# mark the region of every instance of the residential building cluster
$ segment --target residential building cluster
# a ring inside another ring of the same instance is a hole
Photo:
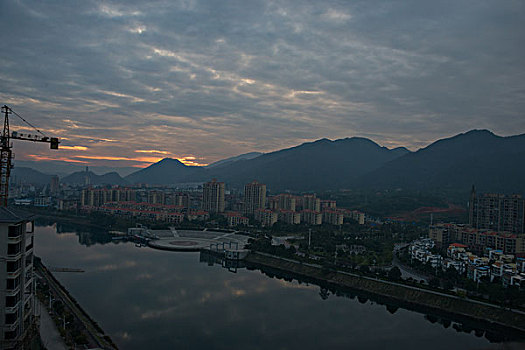
[[[256,220],[260,221],[262,226],[270,226],[279,221],[289,224],[296,224],[305,223],[311,225],[318,225],[325,223],[335,225],[342,225],[345,217],[354,218],[352,211],[336,209],[336,201],[330,200],[322,200],[314,194],[308,194],[300,196],[285,193],[273,196],[268,199],[268,204],[266,208],[261,207],[255,211],[254,215]],[[363,216],[363,225],[364,223],[364,213]]]
[[[268,227],[278,222],[294,225],[304,223],[310,225],[330,224],[342,226],[344,219],[351,219],[365,225],[365,213],[338,208],[335,200],[317,198],[315,194],[296,195],[284,193],[267,197],[267,186],[255,180],[245,185],[243,193],[226,191],[225,183],[213,179],[191,190],[180,190],[169,187],[127,186],[101,186],[91,185],[89,181],[85,181],[84,186],[72,186],[61,183],[58,177],[52,177],[50,183],[41,190],[34,192],[33,197],[28,194],[20,194],[14,200],[16,205],[29,205],[45,207],[53,207],[59,210],[91,212],[97,211],[123,217],[178,223],[184,220],[206,220],[212,215],[222,215],[230,227],[245,226],[253,219],[262,226]]]
[[[520,256],[525,255],[525,235],[506,232],[501,232],[484,229],[478,229],[474,228],[469,225],[449,223],[442,223],[430,226],[429,234],[429,238],[433,239],[439,248],[445,248],[452,243],[458,243],[465,244],[469,250],[477,253],[481,253],[487,248],[501,250],[506,254],[514,254]]]
[[[441,255],[436,253],[433,253],[431,249],[435,247],[435,244],[433,240],[429,238],[425,238],[414,241],[410,244],[409,249],[410,256],[412,260],[416,260],[422,263],[430,263],[433,268],[441,267],[441,264],[443,259]]]
[[[318,225],[325,223],[336,225],[342,225],[345,217],[357,220],[361,224],[365,224],[365,216],[362,212],[337,209],[335,200],[322,200],[314,194],[299,196],[286,193],[280,194],[267,198],[267,189],[265,184],[254,181],[245,185],[242,201],[236,206],[237,210],[226,211],[224,183],[213,180],[203,185],[203,195],[202,208],[211,212],[222,213],[227,218],[229,226],[246,225],[249,221],[249,217],[253,217],[261,226],[268,227],[278,222],[283,222],[289,224],[295,224],[306,223],[310,225]],[[233,202],[229,207],[234,207]]]
[[[483,255],[477,255],[468,250],[468,246],[460,243],[452,243],[447,248],[445,258],[439,254],[431,252],[435,245],[433,240],[429,238],[415,240],[410,244],[409,249],[411,259],[419,261],[422,263],[430,263],[433,268],[439,268],[444,271],[450,268],[454,268],[457,272],[478,283],[483,280],[501,284],[505,287],[512,286],[516,286],[520,288],[525,288],[525,258],[520,257],[516,258],[513,254],[505,254],[502,250],[487,248],[484,250]]]
[[[161,221],[178,224],[182,222],[185,218],[189,221],[198,220],[204,221],[209,219],[209,214],[207,211],[190,209],[183,206],[160,204],[155,204],[143,202],[107,202],[100,206],[84,206],[83,210],[90,212],[97,211],[119,217],[142,219],[152,221]]]

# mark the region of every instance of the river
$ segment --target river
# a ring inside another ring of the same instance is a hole
[[[35,252],[47,266],[82,268],[85,273],[57,272],[53,273],[70,293],[121,349],[321,349],[385,349],[475,349],[491,347],[489,340],[471,333],[459,332],[449,323],[445,326],[419,313],[402,309],[389,309],[374,302],[323,294],[319,286],[269,277],[256,270],[238,269],[235,274],[218,265],[210,266],[199,261],[199,253],[181,253],[155,250],[150,248],[138,248],[132,243],[119,242],[97,243],[106,240],[103,233],[88,233],[73,225],[66,227],[54,225],[36,227]]]

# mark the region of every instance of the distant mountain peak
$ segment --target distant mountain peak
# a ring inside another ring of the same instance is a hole
[[[164,158],[156,163],[153,164],[166,164],[171,163],[185,165],[180,160],[172,158],[166,157],[168,158]]]
[[[164,184],[170,184],[175,183],[200,171],[205,168],[198,166],[190,166],[186,165],[177,159],[171,158],[165,158],[161,160],[137,171],[125,177],[125,179],[131,183],[147,183],[159,185]]]
[[[471,130],[459,135],[472,135],[476,134],[481,135],[487,135],[496,136],[492,131],[485,129],[473,129]]]

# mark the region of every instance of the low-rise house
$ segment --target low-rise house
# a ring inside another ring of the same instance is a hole
[[[459,274],[461,274],[465,273],[466,267],[466,266],[465,262],[458,260],[445,259],[443,263],[443,268],[446,269],[450,268],[451,267],[455,269]]]
[[[211,217],[210,216],[208,211],[200,210],[188,210],[186,214],[186,218],[190,221],[196,220],[203,221],[207,220]]]
[[[277,213],[272,211],[273,210],[265,209],[259,209],[255,211],[255,219],[264,227],[270,227],[277,222],[278,217]]]
[[[226,212],[228,213],[224,213],[228,223],[229,228],[230,227],[242,226],[246,226],[250,223],[248,218],[243,216],[240,212]]]

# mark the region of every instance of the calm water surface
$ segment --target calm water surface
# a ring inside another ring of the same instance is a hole
[[[320,296],[318,286],[269,278],[258,271],[239,270],[234,274],[219,266],[210,266],[199,262],[199,253],[176,253],[136,247],[131,243],[94,244],[89,233],[57,233],[55,226],[37,227],[35,237],[35,252],[47,266],[84,268],[85,273],[54,273],[57,278],[122,349],[321,349],[477,349],[490,347],[490,342],[473,334],[459,333],[451,327],[445,329],[441,324],[428,322],[422,314],[401,309],[392,314],[383,306],[371,302],[361,303],[357,300],[330,295],[325,301]]]

